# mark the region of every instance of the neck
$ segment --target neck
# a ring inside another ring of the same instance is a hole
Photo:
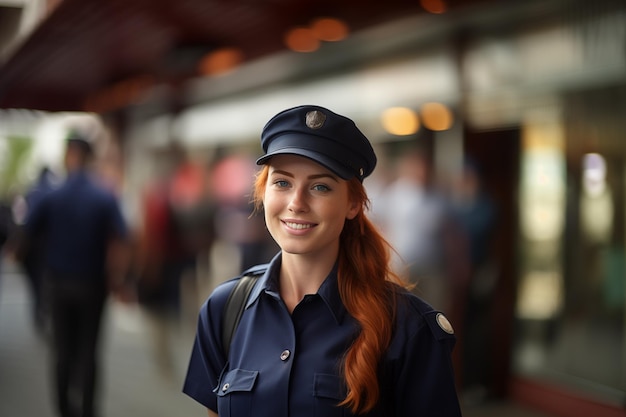
[[[312,259],[297,255],[283,253],[280,275],[280,293],[283,300],[291,313],[295,307],[303,298],[306,294],[315,294],[333,268],[335,261],[333,258],[319,259]]]

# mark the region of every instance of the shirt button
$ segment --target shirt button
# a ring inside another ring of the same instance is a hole
[[[290,352],[289,350],[285,350],[281,353],[280,358],[282,361],[286,361],[289,357],[290,356]]]
[[[222,391],[225,392],[227,391],[230,385],[229,383],[225,383],[222,388]]]

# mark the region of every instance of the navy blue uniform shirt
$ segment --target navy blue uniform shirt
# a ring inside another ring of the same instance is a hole
[[[98,184],[84,170],[69,175],[61,187],[46,194],[28,217],[26,226],[30,236],[44,239],[45,263],[47,268],[57,274],[68,276],[84,277],[104,274],[107,250],[106,246],[109,239],[115,237],[119,238],[127,236],[127,228],[119,208],[118,202],[114,194]]]
[[[347,408],[336,406],[346,397],[346,388],[342,376],[341,359],[359,332],[359,325],[347,311],[339,296],[336,271],[331,272],[316,294],[304,296],[291,315],[278,294],[278,276],[281,258],[279,254],[256,284],[250,296],[239,326],[233,338],[228,359],[222,351],[221,326],[223,307],[237,279],[219,285],[201,308],[196,337],[183,390],[187,394],[222,417],[316,417],[353,416]],[[443,316],[410,292],[401,289],[393,339],[380,364],[380,380],[381,396],[378,406],[365,416],[408,417],[455,417],[461,414],[456,392],[451,356],[456,337],[438,324]]]

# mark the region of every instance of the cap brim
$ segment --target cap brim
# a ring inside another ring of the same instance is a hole
[[[267,164],[270,159],[274,156],[283,154],[296,155],[308,158],[330,170],[344,180],[348,180],[355,177],[355,173],[337,161],[322,154],[308,149],[285,147],[287,148],[281,148],[267,154],[257,159],[256,164],[261,165]]]

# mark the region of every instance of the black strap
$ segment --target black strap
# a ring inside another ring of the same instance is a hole
[[[234,288],[229,295],[224,310],[222,328],[222,341],[224,354],[228,357],[231,341],[243,313],[249,295],[257,279],[261,275],[244,275],[239,280]]]

